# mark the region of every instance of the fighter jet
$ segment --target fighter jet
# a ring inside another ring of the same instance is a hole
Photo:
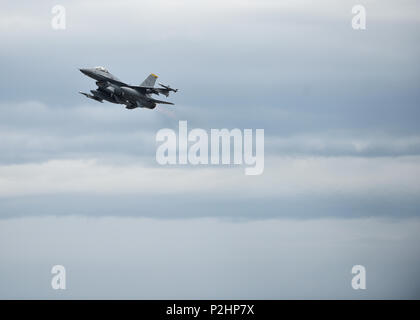
[[[96,80],[96,85],[99,87],[95,90],[90,90],[91,94],[82,92],[78,92],[89,98],[101,102],[104,100],[118,104],[124,104],[127,109],[142,108],[154,109],[157,104],[164,104],[173,105],[173,103],[152,98],[152,94],[158,95],[162,94],[168,97],[170,92],[177,92],[178,90],[166,85],[160,84],[161,88],[154,86],[158,76],[152,73],[138,86],[129,85],[121,81],[107,70],[103,67],[97,67],[93,68],[86,68],[78,69],[85,75]]]

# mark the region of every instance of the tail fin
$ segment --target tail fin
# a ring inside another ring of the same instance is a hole
[[[144,86],[153,87],[155,85],[156,79],[159,77],[153,73],[149,75],[140,85],[140,86]]]

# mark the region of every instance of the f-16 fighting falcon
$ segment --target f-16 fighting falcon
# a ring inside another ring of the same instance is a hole
[[[179,89],[174,89],[169,86],[158,83],[162,87],[154,87],[157,77],[155,74],[151,74],[138,86],[132,86],[121,81],[107,70],[103,67],[96,67],[94,68],[90,68],[80,69],[81,72],[91,78],[95,79],[98,87],[96,90],[90,90],[91,94],[80,92],[82,94],[91,99],[98,101],[102,103],[105,100],[113,103],[126,105],[126,109],[143,108],[154,109],[157,104],[166,104],[173,105],[173,103],[152,98],[150,94],[162,94],[168,97],[170,92],[177,92]]]

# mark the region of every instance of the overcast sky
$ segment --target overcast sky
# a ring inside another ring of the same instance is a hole
[[[222,0],[78,1],[1,1],[0,20],[0,166],[0,297],[5,298],[304,298],[420,298],[419,230],[420,222],[420,109],[420,4],[416,1],[282,1]],[[178,120],[187,120],[189,128],[265,129],[265,170],[261,176],[245,176],[242,166],[159,166],[155,160],[157,130],[164,128],[178,129]],[[176,106],[161,106],[153,110],[126,110],[120,105],[92,101],[77,93],[94,89],[94,81],[81,74],[77,68],[101,65],[125,82],[140,84],[151,71],[159,76],[158,81],[181,89],[169,98]],[[63,295],[49,288],[50,270],[53,264],[63,264],[69,267],[68,289]],[[364,293],[351,290],[351,266],[365,264],[372,280]],[[363,3],[367,13],[367,30],[358,31],[351,29],[352,6]],[[66,30],[51,29],[52,7],[58,3],[66,8]],[[121,273],[133,273],[133,282],[121,277]]]

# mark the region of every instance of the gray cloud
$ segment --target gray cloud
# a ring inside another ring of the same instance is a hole
[[[2,136],[0,161],[4,168],[14,164],[35,164],[33,168],[57,160],[75,164],[79,160],[113,164],[115,170],[127,163],[154,167],[155,142],[154,135],[162,127],[177,128],[178,120],[188,120],[190,128],[265,128],[266,154],[269,159],[284,157],[355,157],[372,159],[372,164],[379,164],[377,157],[400,157],[419,154],[420,144],[418,125],[419,78],[420,74],[418,59],[420,48],[416,39],[419,21],[413,10],[419,5],[412,0],[397,8],[394,2],[366,3],[368,13],[368,30],[359,33],[350,28],[352,1],[338,5],[327,1],[316,5],[303,2],[248,1],[240,4],[227,1],[207,2],[198,5],[192,1],[161,1],[159,8],[155,3],[126,0],[117,6],[109,1],[78,1],[63,3],[67,11],[67,29],[63,31],[52,30],[50,24],[52,1],[47,1],[34,5],[29,2],[4,4],[2,8],[1,39],[3,46],[0,65],[7,76],[0,79],[0,132]],[[160,74],[163,81],[181,88],[180,92],[172,98],[176,105],[174,109],[128,111],[111,104],[96,104],[79,95],[77,91],[93,87],[94,83],[78,72],[77,67],[103,64],[122,78],[132,83],[140,82],[151,70]],[[263,190],[269,189],[273,182],[265,179]],[[354,176],[360,177],[362,173],[352,166]],[[50,170],[45,180],[54,181]],[[386,181],[394,188],[393,179]],[[133,34],[142,34],[133,41]],[[162,181],[157,172],[156,181]]]
[[[398,221],[375,219],[335,220],[326,219],[300,221],[286,220],[274,220],[234,223],[212,219],[186,220],[123,219],[119,218],[93,219],[82,217],[70,217],[62,219],[53,218],[0,220],[0,249],[4,263],[0,264],[0,298],[96,299],[100,298],[157,299],[332,299],[418,299],[420,292],[418,273],[420,262],[418,253],[419,235],[419,219]],[[51,266],[62,263],[66,268],[66,291],[57,292],[51,289]],[[365,265],[367,273],[367,290],[356,290],[351,289],[351,267],[357,264]]]
[[[50,106],[37,102],[0,103],[0,111],[3,116],[0,120],[0,134],[5,138],[0,141],[1,152],[0,160],[3,164],[46,161],[50,159],[80,158],[119,159],[130,159],[153,164],[156,148],[155,136],[158,130],[167,127],[178,131],[178,121],[187,119],[189,131],[197,127],[209,130],[213,128],[265,128],[265,152],[267,156],[283,155],[306,156],[312,155],[323,156],[344,156],[367,157],[420,155],[420,133],[401,133],[393,134],[379,131],[356,131],[335,127],[317,129],[311,132],[310,125],[314,122],[328,120],[319,115],[310,115],[269,108],[259,115],[250,115],[242,114],[229,120],[219,118],[213,110],[198,110],[191,107],[180,106],[175,109],[159,108],[155,110],[127,111],[117,105],[93,104],[85,104],[72,107]],[[265,127],[263,119],[277,119],[277,123],[286,123],[294,129]],[[294,119],[295,123],[291,123],[288,119]],[[302,129],[297,129],[299,121]],[[253,126],[256,122],[261,126]]]
[[[420,204],[419,164],[420,140],[419,120],[420,82],[419,3],[415,1],[364,1],[367,11],[367,30],[359,32],[350,29],[352,1],[203,1],[183,0],[63,1],[67,14],[67,30],[57,31],[50,29],[51,9],[56,1],[5,1],[0,12],[0,69],[0,219],[0,296],[4,298],[351,298],[419,298],[418,220]],[[163,127],[177,129],[178,120],[187,120],[189,128],[264,128],[266,164],[263,176],[245,177],[241,167],[158,167],[155,162],[155,133]],[[152,110],[126,110],[118,105],[89,101],[76,92],[94,88],[94,82],[80,74],[79,67],[104,65],[123,80],[137,85],[152,71],[180,91],[169,99],[177,106]],[[68,290],[60,295],[50,289],[51,265],[63,263],[68,269]],[[350,289],[351,268],[355,264],[364,264],[368,271],[368,290],[361,292]]]
[[[350,26],[352,2],[339,6],[326,2],[319,5],[303,6],[289,4],[284,7],[273,2],[265,2],[263,6],[254,1],[237,8],[230,3],[219,3],[220,7],[207,3],[201,8],[190,2],[182,2],[174,6],[165,1],[162,11],[149,3],[125,2],[132,10],[106,2],[75,2],[67,4],[68,29],[62,32],[51,31],[49,1],[28,11],[14,5],[5,15],[22,15],[39,23],[30,22],[28,28],[23,25],[3,34],[2,71],[9,76],[0,82],[1,97],[3,101],[39,101],[52,105],[75,106],[85,100],[76,91],[92,87],[93,83],[79,73],[77,67],[104,64],[123,79],[133,83],[139,82],[151,71],[158,73],[163,80],[183,89],[173,99],[179,107],[190,106],[200,111],[210,109],[214,116],[199,126],[243,123],[267,128],[279,133],[298,133],[341,128],[352,130],[377,130],[394,133],[402,132],[417,133],[420,70],[418,60],[420,48],[416,40],[419,21],[411,15],[414,2],[393,12],[393,2],[369,3],[369,26],[367,32],[355,32]],[[29,76],[42,75],[42,81],[21,81]],[[143,34],[138,41],[131,41],[132,30]],[[281,117],[273,108],[291,115],[283,122]],[[108,23],[112,19],[122,23]],[[26,60],[28,51],[32,59]]]
[[[239,195],[232,192],[222,196],[218,195],[206,196],[202,194],[175,195],[171,194],[149,195],[145,194],[127,195],[62,194],[16,197],[2,197],[0,205],[0,219],[9,219],[15,217],[37,217],[50,216],[59,218],[73,215],[91,217],[144,217],[156,219],[191,219],[217,217],[223,219],[238,221],[244,220],[293,219],[301,220],[308,219],[331,218],[346,219],[380,217],[403,219],[419,216],[419,210],[420,202],[417,196],[402,195],[380,196],[365,196],[358,194],[304,195],[282,196],[258,198],[251,198]]]

